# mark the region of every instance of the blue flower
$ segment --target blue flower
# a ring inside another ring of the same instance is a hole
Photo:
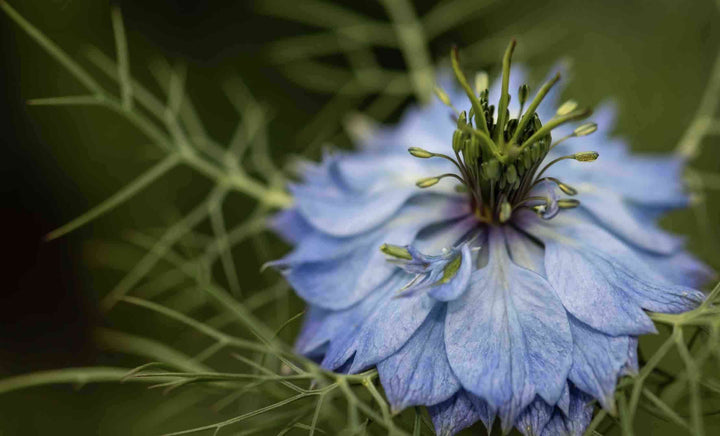
[[[656,331],[645,311],[675,313],[694,309],[705,296],[695,288],[709,278],[709,269],[683,250],[683,240],[657,227],[656,220],[662,212],[688,204],[681,178],[684,162],[676,156],[635,156],[622,141],[609,136],[615,111],[608,105],[596,114],[601,131],[585,140],[575,139],[596,131],[596,124],[567,127],[590,114],[569,101],[553,112],[558,102],[557,77],[551,78],[528,105],[521,69],[510,75],[508,55],[502,85],[472,91],[453,56],[455,74],[463,90],[438,93],[444,103],[471,100],[471,112],[455,111],[455,122],[450,121],[446,104],[409,109],[398,126],[382,128],[364,139],[358,151],[327,154],[319,164],[306,164],[301,181],[291,187],[296,205],[275,217],[274,228],[296,247],[275,264],[310,307],[296,349],[317,360],[327,369],[355,373],[375,366],[393,410],[415,405],[427,406],[439,434],[452,434],[480,420],[489,428],[497,418],[506,432],[513,427],[528,435],[582,434],[591,419],[595,402],[611,412],[617,378],[637,370],[637,336]],[[520,98],[510,100],[508,89],[519,89]],[[498,111],[488,102],[499,101]]]

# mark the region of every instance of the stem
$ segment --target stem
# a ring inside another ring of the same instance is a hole
[[[531,119],[537,108],[553,86],[560,80],[560,75],[558,72],[554,77],[544,84],[538,92],[529,106],[525,114],[520,121],[510,141],[511,145],[516,142],[520,134],[524,129],[524,128]]]

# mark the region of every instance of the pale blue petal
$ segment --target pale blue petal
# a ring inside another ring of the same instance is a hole
[[[606,284],[598,289],[613,290],[607,295],[624,294],[641,307],[650,311],[668,313],[680,313],[694,308],[704,300],[704,293],[691,288],[674,284],[652,269],[641,259],[637,252],[601,228],[584,220],[581,214],[566,213],[545,228],[551,227],[558,237],[545,239],[558,241],[547,244],[546,255],[559,250],[549,248],[562,245],[565,251],[576,250],[585,260],[585,273],[594,270],[593,274],[600,274],[603,281],[595,280],[597,284]],[[607,331],[575,314],[579,319],[597,329],[612,335],[627,334],[641,334],[641,331],[612,332]],[[572,265],[579,265],[584,262],[579,260]],[[562,269],[558,263],[555,273]],[[549,278],[552,273],[548,267]]]
[[[331,311],[314,306],[310,306],[304,316],[302,329],[294,345],[295,350],[299,353],[307,356],[318,355],[323,345],[330,339],[325,339],[319,338],[320,332],[323,325],[332,313]]]
[[[546,250],[545,265],[548,279],[560,297],[565,308],[580,320],[597,329],[611,335],[645,334],[655,332],[654,325],[638,304],[615,285],[613,265],[602,258],[586,250],[579,249],[564,243],[546,239]]]
[[[449,282],[439,285],[431,287],[429,293],[432,297],[440,301],[451,301],[461,296],[467,289],[473,269],[472,266],[472,256],[469,244],[465,244],[462,248],[461,253],[461,264],[455,276]]]
[[[670,254],[677,251],[682,246],[682,239],[668,233],[659,227],[652,221],[642,220],[635,216],[620,195],[608,190],[594,187],[584,189],[578,188],[582,208],[586,210],[606,228],[624,240],[646,251],[664,254]]]
[[[484,401],[463,390],[451,397],[452,398],[438,404],[427,407],[435,428],[437,436],[451,436],[470,426],[479,421],[482,421],[488,431],[491,429],[495,414],[491,407]]]
[[[310,303],[325,308],[339,310],[353,305],[383,283],[396,268],[389,262],[379,248],[384,243],[403,245],[411,244],[417,235],[422,229],[438,222],[454,220],[469,213],[467,204],[456,199],[439,195],[426,195],[411,202],[392,220],[376,231],[353,238],[334,238],[323,235],[310,236],[301,242],[300,247],[286,258],[275,263],[290,267],[285,273],[286,278],[301,297]],[[327,260],[315,260],[321,256]],[[302,248],[306,243],[309,248]],[[317,249],[314,254],[312,248]]]
[[[394,290],[398,288],[396,280],[392,280],[392,286],[380,289],[378,301],[374,308],[363,314],[366,316],[353,328],[347,324],[341,324],[334,338],[330,341],[330,345],[321,366],[330,369],[334,369],[342,365],[354,356],[349,372],[354,373],[367,368],[387,358],[401,348],[421,325],[432,309],[437,303],[426,294],[417,294],[398,298]],[[407,274],[399,274],[401,280],[407,280]]]
[[[304,219],[297,209],[293,207],[285,210],[281,211],[270,219],[269,227],[285,240],[286,242],[296,244],[300,242],[304,237],[312,233],[314,230],[310,224]]]
[[[614,390],[619,376],[628,359],[629,337],[625,336],[612,337],[604,334],[588,326],[570,315],[569,319],[573,340],[573,363],[568,378],[580,389],[596,398],[604,408],[611,411],[615,411],[614,396]]]
[[[543,430],[551,418],[555,407],[548,405],[545,401],[538,397],[531,403],[525,409],[518,417],[516,427],[524,436],[540,436]]]
[[[658,271],[665,278],[675,284],[698,289],[715,278],[716,274],[712,269],[692,255],[684,251],[680,251],[669,256],[658,255],[650,253],[641,252],[639,255],[645,263],[649,265],[654,271]]]
[[[487,266],[473,274],[470,287],[462,297],[449,303],[445,334],[445,342],[451,366],[465,389],[484,399],[499,411],[505,429],[511,428],[516,417],[538,394],[554,405],[561,395],[571,363],[572,340],[564,308],[551,286],[539,275],[514,264],[508,256],[502,230],[493,227],[490,231],[489,246],[490,258]]]
[[[571,388],[569,413],[566,415],[556,409],[552,419],[548,422],[543,431],[542,436],[582,436],[590,423],[593,413],[592,398],[575,388]]]
[[[437,305],[421,326],[403,347],[386,359],[377,364],[378,373],[388,399],[393,409],[399,411],[409,406],[435,404],[446,400],[456,393],[460,388],[460,384],[450,368],[445,351],[444,340],[444,325],[446,308],[442,305]]]
[[[639,370],[638,355],[638,337],[628,337],[628,343],[627,360],[625,365],[622,370],[622,375],[627,375],[632,376],[636,376]]]
[[[545,276],[544,257],[545,256],[544,249],[539,242],[534,241],[527,236],[507,225],[504,230],[509,251],[513,262],[522,267],[530,270],[542,276]]]
[[[378,226],[393,216],[398,210],[412,195],[419,194],[420,190],[414,186],[364,194],[350,194],[341,196],[317,187],[296,185],[291,187],[291,192],[295,198],[299,209],[305,218],[315,227],[326,233],[339,237],[359,234]]]

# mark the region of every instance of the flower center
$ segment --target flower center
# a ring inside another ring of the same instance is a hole
[[[420,179],[417,183],[418,188],[429,188],[444,178],[455,178],[461,183],[460,189],[468,193],[475,215],[479,221],[489,224],[501,224],[507,222],[515,210],[522,208],[532,209],[545,219],[555,215],[549,211],[558,209],[577,207],[580,202],[574,199],[557,199],[553,196],[530,195],[534,188],[542,183],[552,184],[568,195],[576,195],[575,189],[552,177],[541,178],[547,168],[565,159],[572,159],[583,162],[595,160],[599,155],[595,152],[583,152],[560,157],[542,167],[542,162],[554,147],[568,138],[589,135],[597,129],[596,123],[588,123],[581,125],[570,134],[552,143],[551,130],[567,123],[584,119],[592,114],[589,109],[578,109],[575,101],[569,101],[560,106],[554,117],[543,124],[536,112],[539,105],[560,78],[559,74],[543,85],[525,110],[529,89],[528,85],[522,85],[518,91],[520,109],[514,118],[508,108],[511,97],[508,91],[511,59],[516,43],[513,39],[504,55],[501,94],[496,111],[495,106],[489,103],[487,74],[480,73],[476,77],[474,91],[470,86],[459,65],[457,49],[452,50],[451,56],[455,77],[469,98],[471,106],[469,111],[458,111],[443,90],[436,88],[438,98],[455,111],[456,129],[452,138],[453,157],[444,154],[432,153],[417,147],[410,147],[409,152],[417,158],[441,157],[453,162],[458,172]]]

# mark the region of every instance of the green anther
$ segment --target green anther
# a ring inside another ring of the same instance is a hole
[[[527,98],[529,94],[529,88],[527,84],[522,84],[519,88],[518,92],[519,102],[521,106],[525,104],[527,100]]]
[[[574,188],[559,181],[555,181],[558,187],[561,191],[567,195],[571,195],[572,196],[577,194],[577,190]]]
[[[441,88],[437,86],[435,86],[434,91],[435,94],[440,101],[444,104],[449,107],[453,107],[449,97],[447,93]]]
[[[590,162],[596,160],[599,156],[600,155],[596,152],[592,151],[587,151],[589,152],[582,152],[576,153],[571,157],[574,159],[581,162]]]
[[[463,141],[463,132],[460,130],[455,130],[453,134],[452,145],[452,147],[455,153],[459,153],[462,149]]]
[[[590,122],[591,123],[586,123],[576,128],[573,133],[574,136],[579,137],[585,136],[594,133],[597,129],[598,127],[596,123]]]
[[[404,247],[388,244],[384,244],[379,248],[384,254],[398,258],[408,260],[412,260],[412,257],[408,250]]]
[[[419,180],[416,182],[416,186],[420,188],[427,188],[433,186],[439,182],[441,178],[437,177],[427,177],[429,178],[424,178]]]
[[[561,199],[557,201],[557,203],[558,207],[562,209],[569,209],[578,207],[580,205],[580,201],[575,199]]]
[[[578,104],[575,100],[569,100],[564,103],[557,109],[556,114],[559,116],[567,115],[569,113],[573,111],[577,108]]]
[[[421,148],[417,147],[409,147],[408,152],[413,156],[419,158],[424,158],[422,159],[430,158],[434,156],[434,154],[427,151]]]
[[[500,208],[499,219],[501,223],[505,223],[506,222],[510,219],[512,212],[512,207],[510,203],[506,201],[505,201],[501,204]]]
[[[461,265],[462,261],[462,257],[459,255],[447,264],[443,270],[443,276],[437,281],[432,285],[435,286],[449,282],[457,273]]]

